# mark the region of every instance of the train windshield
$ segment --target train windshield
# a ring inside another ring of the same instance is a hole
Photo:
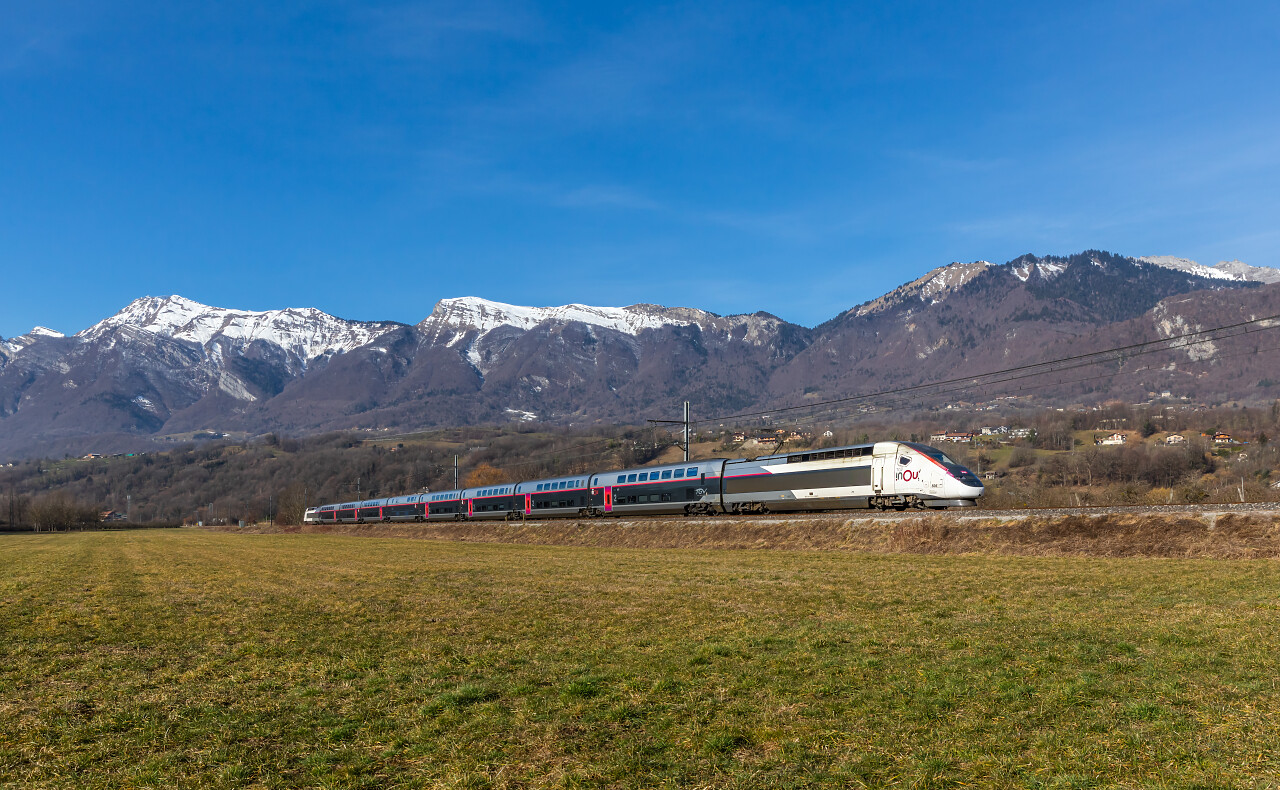
[[[950,472],[967,471],[964,467],[951,458],[940,450],[924,445],[913,443],[906,443],[915,450],[926,455],[943,466]]]

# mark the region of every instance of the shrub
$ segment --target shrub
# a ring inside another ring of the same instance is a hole
[[[1038,460],[1036,453],[1031,449],[1023,447],[1018,447],[1013,450],[1008,463],[1009,468],[1018,468],[1036,465]]]

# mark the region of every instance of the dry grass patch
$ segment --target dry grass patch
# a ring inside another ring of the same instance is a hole
[[[449,541],[614,548],[835,550],[886,553],[954,554],[970,553],[1035,556],[1183,557],[1242,559],[1280,557],[1280,517],[1266,513],[1177,514],[1106,514],[1045,517],[1023,512],[984,518],[969,517],[960,512],[887,519],[861,515],[840,519],[828,516],[683,518],[558,520],[519,522],[446,522],[419,524],[329,525],[261,529],[262,534],[291,533],[412,538]]]
[[[1031,787],[1276,785],[1280,777],[1272,746],[1280,740],[1275,656],[1280,625],[1280,568],[1271,562],[899,555],[817,552],[602,549],[184,531],[0,537],[0,783],[25,786],[624,787],[960,786]]]

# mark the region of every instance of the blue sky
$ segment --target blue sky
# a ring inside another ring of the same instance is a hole
[[[138,296],[177,293],[210,304],[251,309],[314,305],[342,317],[418,322],[441,297],[470,295],[530,305],[664,303],[729,313],[765,310],[809,326],[948,262],[1103,249],[1280,266],[1280,15],[1275,3],[695,3],[672,5],[478,0],[430,3],[49,2],[0,5],[0,334],[9,338],[40,324],[71,333],[113,313]]]

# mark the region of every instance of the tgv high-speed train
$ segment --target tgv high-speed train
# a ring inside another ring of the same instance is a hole
[[[389,498],[323,505],[306,511],[305,523],[347,523],[675,514],[758,513],[863,508],[893,509],[973,506],[985,490],[979,478],[938,449],[917,443],[892,441],[742,459],[713,459],[583,474]]]

